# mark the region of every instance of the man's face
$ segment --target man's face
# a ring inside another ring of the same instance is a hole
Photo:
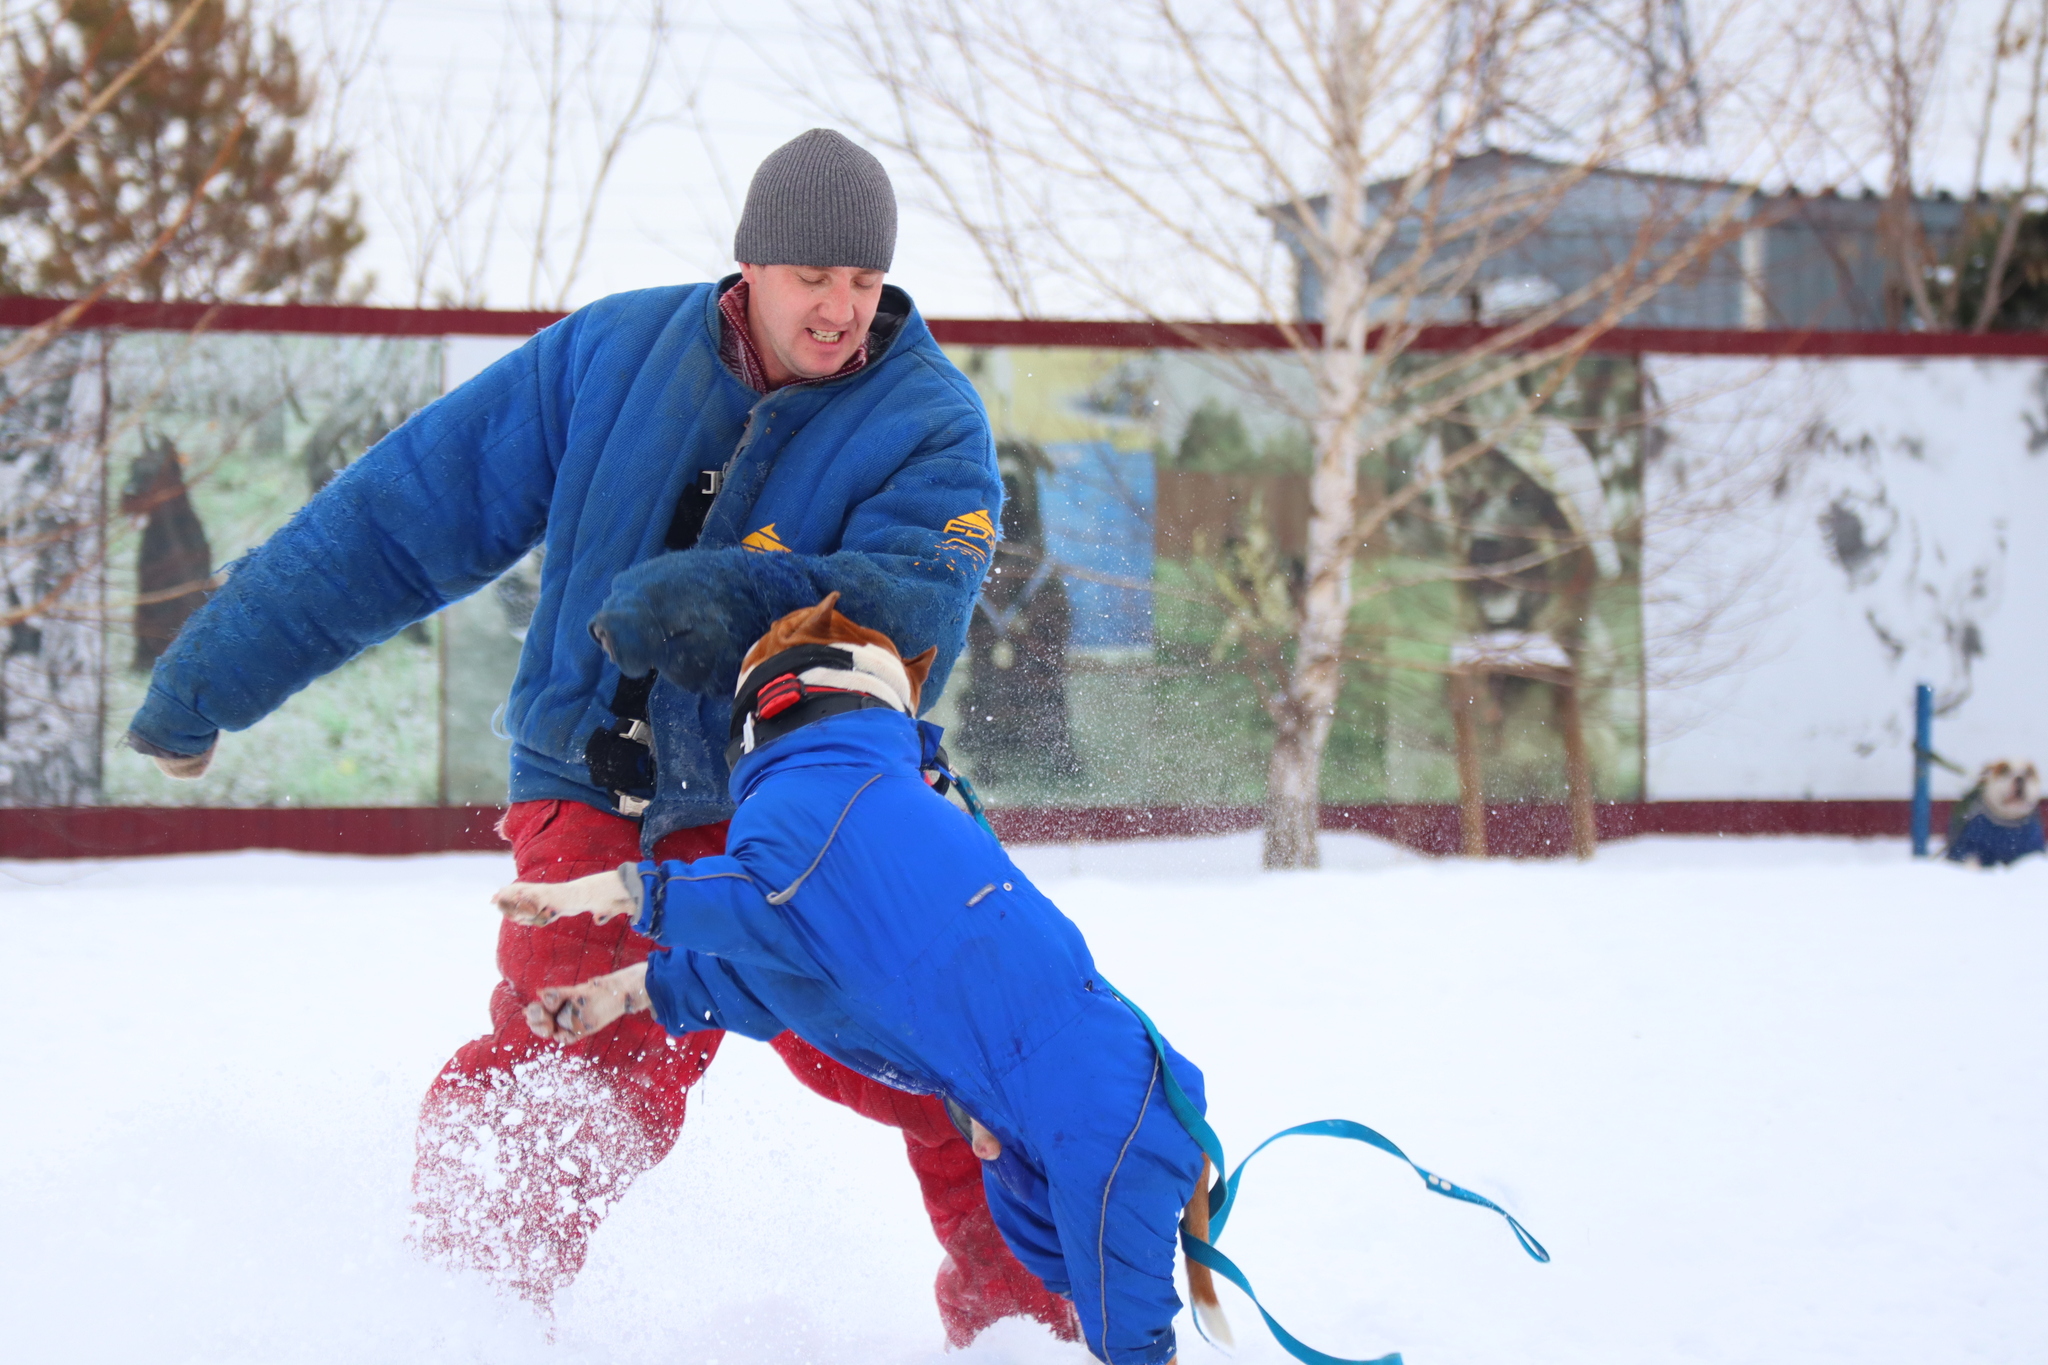
[[[750,287],[748,306],[749,329],[772,385],[831,375],[847,363],[865,338],[877,308],[884,277],[882,271],[840,267],[741,264],[742,275]]]

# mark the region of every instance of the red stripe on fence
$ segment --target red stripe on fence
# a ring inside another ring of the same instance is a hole
[[[0,809],[0,856],[16,858],[93,858],[218,852],[258,848],[337,854],[390,855],[506,848],[494,828],[503,811],[495,807],[284,808],[255,809],[70,807]]]
[[[146,330],[374,335],[421,337],[456,335],[529,336],[565,316],[562,312],[391,308],[349,305],[160,303],[104,300],[88,309],[75,326]],[[1865,332],[1615,328],[1601,335],[1590,348],[1605,355],[1654,353],[1769,357],[2048,358],[2048,333],[2016,333],[1987,335]],[[1290,343],[1283,328],[1262,323],[981,319],[929,319],[928,323],[940,343],[965,346],[1071,347],[1106,349],[1283,349]],[[0,298],[0,327],[31,327],[59,315],[68,301],[17,296]],[[1412,347],[1425,352],[1453,351],[1476,345],[1502,329],[1476,326],[1425,328]],[[1572,336],[1572,328],[1547,328],[1518,344],[1524,347],[1560,344]],[[1299,333],[1314,342],[1321,335],[1318,324],[1303,324]]]
[[[501,812],[497,807],[251,808],[0,808],[0,857],[27,859],[127,857],[264,849],[383,856],[450,851],[497,851],[506,847],[494,831]],[[1697,801],[1607,804],[1596,808],[1597,829],[1603,841],[1651,834],[1905,837],[1910,829],[1908,801]],[[1264,817],[1258,807],[1163,807],[999,809],[991,817],[1002,838],[1018,844],[1203,836],[1260,829]],[[1431,854],[1453,854],[1459,847],[1459,812],[1451,805],[1411,804],[1328,807],[1323,812],[1323,828],[1373,834]],[[1569,813],[1563,805],[1492,805],[1487,812],[1488,844],[1495,855],[1512,857],[1560,856],[1571,851]],[[1946,803],[1936,803],[1936,828],[1946,823]]]
[[[454,335],[529,336],[567,315],[557,311],[506,311],[471,309],[413,309],[342,305],[267,305],[102,301],[88,308],[73,327],[142,330],[326,334],[423,337]],[[51,320],[68,306],[68,301],[25,297],[0,297],[0,327],[30,327]]]

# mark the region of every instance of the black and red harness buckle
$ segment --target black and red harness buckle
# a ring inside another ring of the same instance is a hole
[[[800,674],[807,669],[824,668],[845,672],[854,672],[852,655],[845,649],[821,645],[796,645],[763,661],[735,697],[727,753],[728,765],[736,764],[745,753],[817,720],[854,710],[888,707],[888,703],[865,691],[804,683]]]
[[[809,689],[796,673],[786,673],[767,681],[756,695],[753,713],[757,720],[766,720],[780,714],[816,692],[827,691],[841,691],[845,689]]]

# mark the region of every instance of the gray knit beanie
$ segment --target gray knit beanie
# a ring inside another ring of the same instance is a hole
[[[835,131],[820,128],[807,131],[770,154],[754,173],[734,242],[735,259],[743,263],[849,267],[887,271],[892,263],[897,229],[897,210],[893,189],[885,169],[873,155]]]

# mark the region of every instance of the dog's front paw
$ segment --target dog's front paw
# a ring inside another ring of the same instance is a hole
[[[622,1012],[595,980],[574,986],[542,989],[538,1000],[527,1005],[525,1013],[530,1029],[539,1037],[565,1044],[581,1040],[612,1022]]]
[[[533,927],[543,926],[567,915],[588,914],[600,923],[638,910],[638,876],[629,881],[618,872],[605,872],[561,883],[516,882],[501,889],[493,898],[494,905],[509,921]]]
[[[526,1007],[525,1016],[531,1030],[540,1037],[566,1044],[578,1041],[612,1024],[625,1014],[650,1008],[645,983],[647,964],[640,963],[571,986],[542,988],[538,999]]]
[[[559,886],[547,884],[515,882],[499,890],[493,897],[493,904],[508,921],[531,927],[539,927],[550,923],[562,913],[550,901],[549,893],[560,890]]]

